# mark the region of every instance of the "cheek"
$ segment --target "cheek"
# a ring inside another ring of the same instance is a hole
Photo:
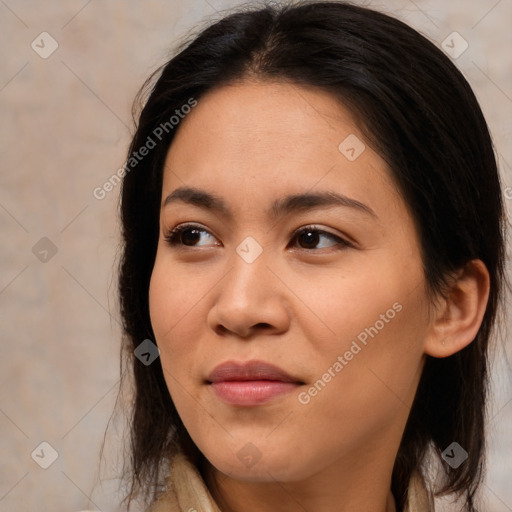
[[[365,272],[350,272],[308,292],[308,302],[321,320],[302,324],[308,338],[315,341],[310,347],[308,358],[314,371],[313,380],[328,381],[324,393],[321,381],[317,387],[322,390],[323,398],[318,401],[331,400],[339,405],[341,415],[345,403],[349,408],[354,402],[369,408],[365,411],[376,410],[385,405],[386,398],[398,403],[402,400],[409,400],[411,388],[423,360],[423,342],[427,333],[428,324],[426,315],[427,307],[421,263],[405,269],[403,265],[390,265],[393,259],[387,258],[388,265],[364,265]],[[318,337],[319,332],[326,332],[327,336]]]
[[[348,350],[352,341],[359,335],[362,341],[370,336],[366,330],[375,331],[375,323],[379,334],[389,330],[389,325],[397,323],[395,319],[401,315],[396,310],[402,308],[405,295],[403,281],[391,272],[376,264],[370,265],[358,264],[348,270],[335,272],[331,269],[323,275],[317,274],[312,282],[311,277],[294,281],[294,291],[299,298],[304,298],[303,302],[310,309],[298,319],[309,340],[322,340],[320,350],[327,354]]]
[[[423,360],[423,341],[426,334],[425,304],[421,294],[408,293],[404,291],[382,296],[374,295],[372,300],[368,299],[364,313],[348,306],[345,314],[339,317],[345,319],[345,325],[350,325],[342,339],[337,346],[333,344],[327,348],[331,365],[341,355],[343,368],[340,374],[342,379],[336,379],[330,399],[336,401],[341,406],[337,413],[343,414],[344,403],[351,411],[345,411],[349,417],[357,418],[361,413],[367,415],[367,421],[373,416],[388,415],[393,411],[402,409],[404,413],[411,405]],[[341,320],[337,326],[341,331],[343,327]]]
[[[149,290],[149,303],[150,317],[156,343],[160,352],[160,359],[166,384],[173,401],[182,419],[184,414],[188,424],[197,422],[197,390],[193,379],[198,377],[195,367],[198,361],[197,354],[200,345],[193,341],[201,339],[198,331],[199,325],[194,316],[198,314],[199,301],[202,295],[201,290],[193,286],[183,273],[178,272],[167,263],[157,257],[151,278]]]
[[[150,282],[149,293],[149,306],[151,323],[161,355],[162,363],[164,367],[174,372],[186,367],[183,363],[183,358],[191,357],[194,347],[190,344],[199,337],[194,336],[194,327],[199,325],[194,319],[197,312],[202,294],[199,288],[192,285],[184,274],[177,271],[157,257]],[[185,339],[186,343],[178,341]]]
[[[308,431],[323,433],[316,437],[311,450],[321,456],[314,460],[328,459],[334,453],[340,454],[354,446],[370,446],[395,429],[400,429],[408,416],[422,368],[422,358],[421,328],[416,329],[421,323],[416,311],[414,300],[399,300],[402,310],[398,305],[387,317],[389,323],[369,314],[366,325],[360,316],[356,321],[350,317],[348,308],[343,316],[339,316],[337,327],[341,329],[348,324],[354,335],[343,335],[343,340],[316,348],[309,358],[314,362],[315,376],[298,399],[299,405],[295,417],[298,423],[306,423]],[[376,313],[386,314],[388,303],[386,299],[378,305],[373,304]]]

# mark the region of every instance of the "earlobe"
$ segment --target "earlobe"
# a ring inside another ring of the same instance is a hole
[[[425,353],[433,357],[442,358],[450,356],[463,349],[473,341],[477,334],[480,327],[486,310],[490,288],[490,280],[489,273],[484,263],[480,260],[471,260],[457,272],[445,297],[440,297],[439,302],[431,322],[430,331],[425,341]]]

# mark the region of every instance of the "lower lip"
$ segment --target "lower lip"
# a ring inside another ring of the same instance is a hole
[[[252,381],[226,381],[211,383],[212,388],[219,398],[225,402],[232,405],[249,406],[258,405],[295,390],[300,384],[291,382],[261,380],[259,381],[256,380]]]

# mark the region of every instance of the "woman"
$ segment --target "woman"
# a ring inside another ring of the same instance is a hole
[[[432,511],[434,492],[458,495],[465,510],[476,510],[475,499],[484,466],[487,351],[504,280],[503,212],[500,183],[488,127],[469,85],[447,56],[410,27],[384,14],[340,2],[299,2],[294,5],[246,10],[228,16],[203,30],[147,82],[148,93],[128,155],[122,193],[123,251],[119,287],[125,330],[126,364],[133,368],[135,399],[131,427],[131,485],[128,502],[140,496],[156,511]]]

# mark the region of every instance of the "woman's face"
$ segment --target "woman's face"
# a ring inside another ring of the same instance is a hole
[[[409,211],[393,183],[385,162],[368,146],[349,112],[327,93],[290,84],[252,82],[223,87],[205,95],[183,121],[169,151],[164,172],[159,244],[150,285],[150,314],[167,386],[180,416],[194,443],[218,471],[245,481],[298,481],[340,464],[351,468],[392,465],[420,376],[424,359],[424,343],[428,334],[427,299],[418,236]],[[169,231],[186,224],[188,228],[166,240]],[[225,362],[228,366],[215,373],[214,369]]]

